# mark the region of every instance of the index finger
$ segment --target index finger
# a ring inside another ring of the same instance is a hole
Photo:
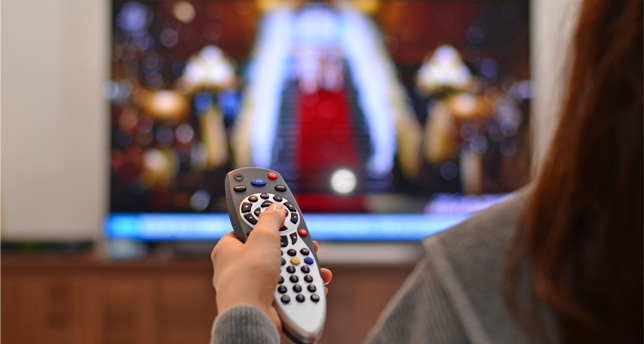
[[[258,223],[246,242],[251,245],[269,245],[270,248],[280,241],[279,229],[284,225],[285,217],[285,208],[279,203],[275,203],[260,215]]]

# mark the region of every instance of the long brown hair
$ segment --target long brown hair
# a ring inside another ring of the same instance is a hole
[[[643,147],[643,71],[642,0],[585,0],[582,5],[574,39],[570,78],[552,148],[535,183],[534,189],[507,257],[505,293],[507,303],[519,326],[535,341],[549,341],[554,334],[561,343],[642,343],[643,309]],[[549,336],[547,318],[554,318]],[[546,308],[554,317],[543,316]]]

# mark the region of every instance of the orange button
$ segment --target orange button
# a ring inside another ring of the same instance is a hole
[[[299,265],[300,263],[300,259],[296,257],[293,258],[289,261],[294,265]]]

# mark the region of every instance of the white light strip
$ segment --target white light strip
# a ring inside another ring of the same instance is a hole
[[[374,24],[365,16],[351,9],[342,10],[343,28],[341,39],[341,45],[351,72],[351,76],[360,95],[358,101],[365,114],[365,118],[368,125],[374,150],[374,154],[369,163],[370,170],[377,174],[385,174],[392,170],[396,146],[395,135],[394,116],[390,98],[391,94],[390,89],[393,80],[389,80],[387,73],[387,59],[386,52],[381,42],[381,37]]]
[[[251,139],[253,164],[258,167],[269,167],[272,159],[272,149],[275,138],[277,120],[288,62],[290,54],[291,44],[292,19],[293,15],[291,9],[281,9],[266,14],[261,23],[259,31],[262,35],[258,39],[258,44],[254,53],[255,57],[249,70],[249,88],[245,95],[251,97],[250,107],[251,115]]]

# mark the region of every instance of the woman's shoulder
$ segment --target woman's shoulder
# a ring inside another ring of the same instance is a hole
[[[515,234],[518,222],[528,198],[530,188],[523,188],[510,199],[480,212],[463,222],[437,235],[425,239],[423,243],[426,253],[427,269],[430,269],[440,284],[469,338],[477,338],[476,342],[521,342],[523,337],[513,323],[504,305],[503,298],[503,275],[506,253]]]
[[[505,201],[479,212],[457,225],[436,235],[424,239],[423,245],[428,256],[432,257],[437,246],[443,252],[453,265],[467,264],[469,267],[481,259],[503,260],[504,256],[515,233],[519,219],[525,207],[531,188],[527,186],[515,193]]]

